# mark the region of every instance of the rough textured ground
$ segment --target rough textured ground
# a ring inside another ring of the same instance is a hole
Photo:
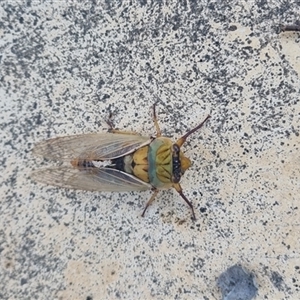
[[[221,293],[216,284],[217,277],[225,270],[238,263],[254,274],[258,289],[257,299],[300,299],[300,271],[300,214],[299,210],[300,174],[299,128],[300,124],[300,60],[299,51],[300,33],[279,33],[279,24],[296,22],[299,17],[300,2],[274,1],[87,1],[81,4],[76,1],[7,1],[0,4],[0,196],[0,299],[221,299]],[[151,105],[157,101],[159,110],[159,119],[164,134],[175,139],[200,122],[209,112],[212,117],[203,129],[191,137],[184,149],[193,162],[182,181],[185,193],[195,206],[196,222],[192,222],[190,210],[175,191],[163,191],[148,210],[144,219],[140,215],[152,192],[98,193],[65,190],[33,183],[29,176],[31,171],[45,164],[41,159],[35,159],[31,152],[34,144],[46,138],[77,133],[107,131],[105,120],[112,110],[117,127],[149,135],[155,133],[151,117]]]

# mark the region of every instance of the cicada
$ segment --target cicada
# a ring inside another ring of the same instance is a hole
[[[35,181],[60,187],[91,191],[114,191],[119,192],[153,190],[154,192],[143,210],[142,217],[158,193],[159,189],[165,189],[173,187],[190,207],[192,211],[192,216],[195,220],[195,215],[192,203],[186,197],[179,182],[183,174],[191,165],[190,159],[185,156],[180,148],[191,134],[200,129],[209,117],[208,115],[203,122],[185,134],[174,143],[169,138],[161,136],[161,131],[157,119],[154,104],[153,109],[154,124],[157,132],[155,136],[148,137],[132,132],[119,131],[112,128],[109,133],[95,133],[74,135],[54,138],[40,142],[34,147],[34,154],[58,161],[67,161],[70,165],[36,170],[32,173],[32,177]]]

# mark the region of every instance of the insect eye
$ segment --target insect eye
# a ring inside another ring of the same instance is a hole
[[[177,144],[173,144],[172,149],[173,147],[173,152],[177,153],[178,157],[179,156],[180,148]]]
[[[181,170],[180,153],[180,147],[176,144],[175,143],[172,147],[172,156],[173,170],[172,179],[173,183],[177,183],[180,181],[182,173]]]
[[[179,183],[181,178],[181,174],[176,173],[178,174],[173,173],[172,180],[173,183]]]

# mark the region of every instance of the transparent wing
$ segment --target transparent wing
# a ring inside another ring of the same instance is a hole
[[[93,133],[91,134],[84,134],[59,137],[43,141],[37,144],[33,150],[34,154],[42,156],[46,158],[62,161],[78,158],[90,160],[108,160],[123,156],[136,150],[143,146],[147,145],[151,142],[151,138],[133,134],[103,133]]]
[[[83,170],[77,169],[70,167],[57,167],[55,168],[42,169],[34,171],[31,175],[31,177],[34,181],[60,187],[91,191],[116,191],[120,192],[131,191],[138,191],[147,190],[152,188],[151,184],[146,183],[131,175],[115,169],[107,168],[87,168]]]

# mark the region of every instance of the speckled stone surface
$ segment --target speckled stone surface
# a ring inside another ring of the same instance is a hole
[[[298,21],[300,5],[295,1],[116,1],[77,1],[2,1],[0,9],[0,162],[1,181],[0,190],[0,299],[221,299],[221,293],[216,284],[217,277],[229,267],[238,263],[254,274],[258,289],[257,299],[300,299],[300,214],[299,210],[300,174],[299,128],[300,124],[300,34],[291,32],[277,34],[280,24],[289,24]],[[118,128],[138,131],[147,136],[155,133],[151,117],[151,105],[158,100],[159,120],[164,135],[177,138],[201,121],[209,112],[212,117],[202,130],[194,134],[184,147],[186,154],[194,162],[181,181],[185,194],[194,204],[197,220],[193,223],[189,208],[175,191],[162,191],[142,219],[141,213],[152,192],[100,193],[66,190],[34,183],[30,179],[30,172],[49,163],[33,157],[31,151],[35,143],[50,137],[86,132],[101,132],[107,130],[106,118],[111,110]]]

